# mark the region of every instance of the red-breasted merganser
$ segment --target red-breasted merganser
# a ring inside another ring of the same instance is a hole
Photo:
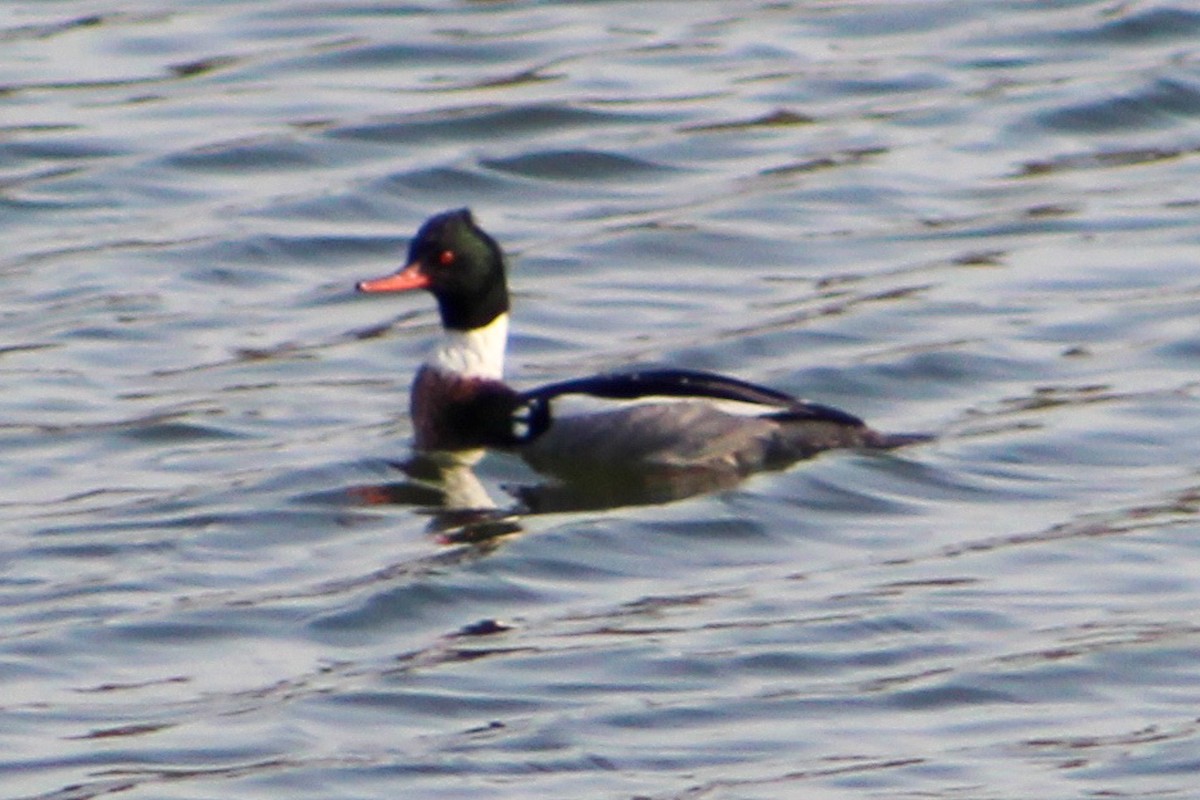
[[[605,374],[565,381],[521,392],[502,381],[510,307],[504,254],[496,241],[476,224],[468,208],[438,214],[424,223],[410,245],[407,265],[396,274],[358,283],[361,292],[392,292],[426,289],[436,298],[443,328],[442,338],[415,377],[410,402],[417,452],[448,455],[468,464],[488,448],[516,451],[537,471],[568,481],[611,480],[614,472],[671,476],[708,472],[731,479],[711,483],[724,486],[756,470],[779,468],[831,448],[892,448],[928,437],[879,433],[851,414],[733,378],[705,372],[676,369],[653,369]],[[579,415],[557,414],[556,403],[570,395],[627,401],[614,409]],[[731,402],[753,411],[749,415],[727,411],[722,404]]]

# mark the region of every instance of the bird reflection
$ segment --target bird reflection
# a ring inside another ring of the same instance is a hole
[[[349,493],[365,505],[389,505],[412,506],[416,511],[431,516],[428,532],[446,543],[486,543],[520,532],[520,508],[501,508],[491,496],[472,468],[472,464],[459,460],[418,454],[406,461],[391,464],[403,476],[403,480],[352,487]]]
[[[396,481],[352,487],[351,494],[363,504],[411,506],[416,512],[430,515],[429,533],[445,543],[484,543],[521,532],[521,518],[532,515],[609,509],[627,506],[661,504],[737,485],[746,476],[735,470],[680,468],[598,473],[578,476],[569,481],[553,481],[525,484],[503,484],[504,504],[497,502],[473,470],[473,462],[421,453],[405,461],[391,464],[402,477]]]

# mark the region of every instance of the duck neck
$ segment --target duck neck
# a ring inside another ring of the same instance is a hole
[[[441,373],[469,378],[480,378],[498,381],[502,379],[508,329],[508,312],[502,312],[490,322],[480,327],[467,330],[445,329],[441,340],[430,355],[427,364]]]

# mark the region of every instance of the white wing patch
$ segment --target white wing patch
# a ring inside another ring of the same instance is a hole
[[[571,393],[558,396],[550,400],[554,417],[586,415],[650,404],[702,404],[731,415],[747,417],[752,417],[782,410],[777,406],[749,402],[682,396],[671,396],[651,395],[625,400],[604,399],[582,394]]]

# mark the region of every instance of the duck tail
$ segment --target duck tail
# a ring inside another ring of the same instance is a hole
[[[931,441],[936,437],[932,434],[924,433],[884,433],[869,428],[864,438],[864,445],[871,448],[882,449],[892,449]]]

